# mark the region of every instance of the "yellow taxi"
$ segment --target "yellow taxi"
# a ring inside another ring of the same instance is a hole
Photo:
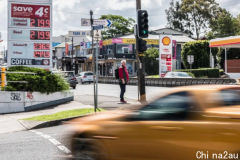
[[[136,110],[104,112],[72,120],[71,123],[74,133],[71,139],[73,155],[76,159],[103,160],[176,160],[219,159],[238,159],[240,156],[240,86],[226,85],[220,85],[211,86],[195,86],[174,88],[160,97],[156,96],[153,101],[143,105]]]

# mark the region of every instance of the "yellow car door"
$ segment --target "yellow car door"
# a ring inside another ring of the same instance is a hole
[[[211,138],[211,134],[206,134],[210,131],[205,129],[205,124],[200,117],[196,111],[197,110],[191,102],[195,100],[193,98],[189,93],[185,92],[179,92],[168,95],[153,102],[139,110],[139,117],[141,125],[143,129],[144,138],[144,142],[147,149],[148,150],[144,151],[148,153],[148,159],[161,160],[192,159],[196,159],[196,154],[199,149],[205,149],[201,147],[203,140],[207,141]]]

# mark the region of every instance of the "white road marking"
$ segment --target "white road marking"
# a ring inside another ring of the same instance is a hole
[[[68,154],[72,152],[68,149],[68,148],[63,145],[61,145],[61,143],[55,139],[48,135],[34,130],[29,130],[29,131],[34,133],[47,139],[55,145],[63,152]],[[70,154],[69,156],[71,156]]]
[[[69,149],[62,145],[63,146],[58,146],[59,149],[68,154],[72,152],[69,150]]]
[[[51,138],[53,139],[47,139],[55,145],[60,145],[61,143],[57,141],[58,140]]]
[[[45,134],[41,135],[43,137],[47,139],[53,138],[51,136],[47,135],[43,135]]]
[[[39,132],[34,132],[38,135],[43,135],[43,133]]]

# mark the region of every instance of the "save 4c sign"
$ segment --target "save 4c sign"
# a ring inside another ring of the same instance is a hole
[[[45,68],[49,69],[52,68],[52,44],[51,40],[52,34],[52,0],[41,0],[37,1],[29,0],[8,0],[8,5],[9,9],[8,16],[8,47],[9,51],[8,60],[8,66],[20,65],[29,66],[34,66],[38,68]]]

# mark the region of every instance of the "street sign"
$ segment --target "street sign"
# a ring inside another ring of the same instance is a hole
[[[93,26],[93,30],[99,30],[103,29],[103,25],[98,25],[100,26]]]
[[[94,30],[94,36],[93,37],[95,41],[100,41],[101,39],[101,30]]]
[[[97,26],[102,25],[106,27],[110,27],[112,23],[110,20],[104,19],[94,19],[93,22],[93,26]],[[91,26],[91,24],[90,19],[81,19],[81,26]]]
[[[192,55],[188,55],[188,63],[191,64],[194,62],[194,56]]]

